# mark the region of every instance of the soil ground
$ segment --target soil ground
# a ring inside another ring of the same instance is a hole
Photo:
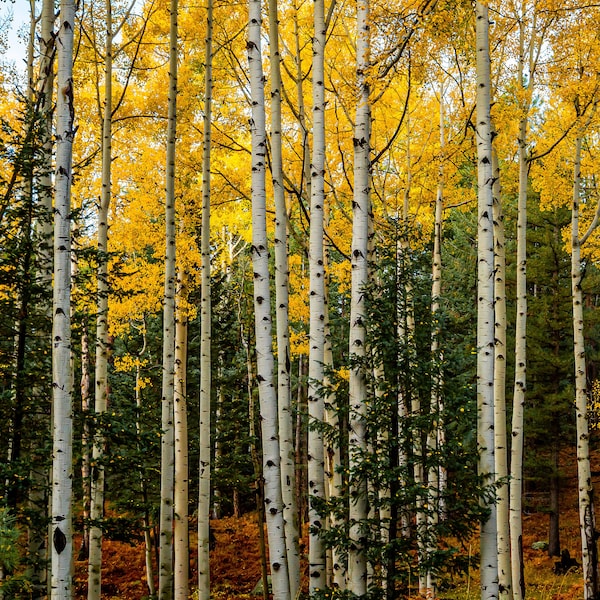
[[[211,526],[214,536],[214,547],[211,552],[211,574],[212,598],[219,600],[247,600],[257,597],[250,594],[261,577],[258,537],[258,528],[255,514],[249,514],[237,519],[231,517],[212,521]],[[557,575],[553,573],[554,562],[559,559],[548,557],[547,552],[531,547],[535,542],[547,540],[548,515],[540,511],[524,515],[524,534],[523,541],[527,597],[539,600],[575,600],[583,597],[581,568],[574,568],[565,575]],[[141,600],[147,598],[148,590],[145,579],[144,548],[142,543],[131,544],[106,540],[104,544],[102,599]],[[568,549],[572,557],[581,564],[581,556],[577,509],[576,461],[574,455],[566,455],[563,466],[565,475],[561,500],[560,534],[562,548]],[[477,571],[473,570],[468,576],[457,578],[450,589],[439,596],[448,600],[474,600],[479,597]],[[87,561],[76,561],[76,599],[86,598]],[[190,590],[196,589],[197,573],[195,542],[195,532],[191,528]],[[595,485],[600,484],[600,454],[593,461]],[[476,538],[471,549],[474,554],[478,551]]]

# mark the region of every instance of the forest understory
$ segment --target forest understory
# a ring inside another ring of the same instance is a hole
[[[248,513],[239,518],[229,517],[211,521],[211,529],[214,534],[214,546],[210,553],[211,597],[217,600],[249,600],[263,596],[252,593],[261,579],[261,567],[256,513]],[[548,540],[547,494],[542,491],[526,493],[524,497],[523,544],[527,597],[536,600],[574,600],[584,597],[580,565],[564,573],[555,573],[555,564],[560,557],[550,557],[544,549],[535,549],[534,544]],[[123,541],[105,540],[103,545],[102,600],[143,600],[148,597],[144,566],[144,547],[141,540],[128,543]],[[561,548],[568,550],[572,559],[581,565],[581,546],[578,517],[576,458],[573,451],[564,451],[561,456],[562,481],[560,504],[560,532]],[[445,580],[438,598],[446,600],[474,600],[480,597],[478,571],[475,559],[470,573]],[[87,598],[87,560],[78,560],[76,564],[75,587],[76,600]],[[190,520],[190,590],[197,589],[196,544],[195,521]],[[302,578],[304,591],[307,591],[306,552],[308,542],[306,528],[300,545],[303,558]],[[600,450],[592,453],[594,486],[600,485]],[[476,535],[470,545],[463,548],[465,555],[477,556],[478,540]],[[401,596],[401,600],[410,600],[420,598],[416,592],[409,597]]]

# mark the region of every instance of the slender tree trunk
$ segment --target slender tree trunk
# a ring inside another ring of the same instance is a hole
[[[494,246],[495,250],[494,261],[494,308],[495,312],[494,325],[495,344],[494,367],[494,430],[495,446],[494,453],[497,488],[497,542],[499,597],[505,600],[512,600],[511,554],[510,549],[508,466],[506,403],[506,298],[505,284],[506,268],[504,218],[502,207],[502,192],[500,182],[500,168],[496,151],[492,147],[493,198]]]
[[[257,373],[260,407],[266,516],[273,594],[275,600],[286,600],[290,598],[289,580],[281,488],[280,452],[277,425],[277,397],[273,379],[274,363],[272,348],[271,300],[269,276],[269,260],[266,224],[266,204],[265,163],[267,147],[265,119],[264,85],[261,52],[261,0],[249,0],[248,56],[252,103],[251,133],[252,137],[252,260],[254,275],[254,297],[257,367]]]
[[[152,559],[152,551],[153,547],[151,531],[153,526],[148,508],[148,494],[146,478],[142,470],[140,473],[140,489],[142,496],[142,500],[144,507],[143,525],[144,529],[144,547],[146,579],[148,590],[148,594],[151,600],[155,598],[156,592],[154,577],[154,571]],[[135,395],[137,415],[136,424],[136,431],[139,440],[141,432],[141,424],[140,419],[142,406],[141,383],[141,362],[146,351],[147,346],[146,327],[145,317],[142,327],[143,344],[138,354],[138,360],[136,364]],[[139,442],[138,444],[138,451],[140,451]]]
[[[201,261],[201,348],[200,420],[199,498],[198,503],[198,570],[199,600],[210,600],[210,571],[209,566],[210,518],[211,448],[211,392],[212,388],[211,357],[211,262],[210,257],[211,169],[210,155],[211,151],[212,89],[212,70],[213,0],[207,0],[207,30],[205,42],[205,92],[203,134],[202,201]]]
[[[296,598],[300,584],[300,568],[298,523],[294,492],[295,488],[293,434],[293,417],[291,407],[291,368],[289,334],[288,287],[289,272],[288,261],[288,224],[283,175],[282,155],[281,102],[282,88],[279,45],[279,26],[277,0],[268,0],[271,79],[271,159],[272,181],[275,204],[275,292],[277,343],[277,353],[278,419],[281,457],[281,481],[290,590],[291,597]]]
[[[250,347],[250,342],[246,340],[243,330],[241,336],[242,344],[246,353],[247,380],[248,396],[249,418],[250,451],[255,477],[255,492],[257,512],[257,521],[259,541],[259,549],[261,564],[261,578],[263,590],[263,600],[269,600],[269,590],[267,554],[264,530],[265,515],[264,494],[264,482],[262,472],[262,465],[260,460],[256,442],[260,437],[262,433],[256,431],[257,418],[256,417],[253,379],[253,368]]]
[[[295,77],[297,100],[297,115],[299,127],[300,143],[302,150],[302,171],[304,188],[299,189],[300,195],[310,200],[311,194],[311,159],[309,143],[309,134],[306,119],[306,111],[304,99],[304,88],[303,83],[305,79],[305,75],[302,68],[302,56],[298,17],[299,9],[298,2],[294,2],[294,26],[295,60],[296,72]]]
[[[443,403],[442,392],[442,357],[440,347],[441,326],[440,321],[440,301],[442,290],[442,256],[441,251],[443,220],[445,141],[444,86],[442,82],[440,86],[440,153],[438,175],[438,184],[436,197],[434,221],[434,242],[432,262],[432,302],[431,306],[432,324],[431,349],[432,371],[432,383],[430,412],[432,417],[432,422],[428,429],[427,446],[429,456],[443,456],[443,452],[439,446],[439,429],[444,426],[441,420],[441,408]],[[440,491],[440,475],[441,465],[435,459],[428,469],[428,514],[427,553],[430,557],[437,547],[437,527],[439,519]],[[427,572],[426,593],[426,598],[433,599],[436,595],[436,576],[430,567]]]
[[[295,494],[298,513],[299,528],[307,521],[306,496],[304,492],[307,488],[307,475],[305,455],[307,446],[305,422],[304,414],[307,415],[307,398],[305,382],[306,374],[306,367],[304,355],[300,354],[298,362],[298,380],[296,404],[295,442],[296,488]]]
[[[489,21],[487,5],[476,2],[477,65],[477,134],[478,182],[478,251],[477,370],[477,389],[479,472],[486,484],[491,484],[494,475],[494,270],[493,204],[492,137],[490,110],[490,86]],[[498,574],[496,532],[496,513],[494,504],[489,502],[490,515],[481,523],[480,538],[481,566],[481,599],[498,599]]]
[[[525,589],[522,538],[522,492],[523,470],[524,414],[526,387],[526,345],[527,323],[527,275],[526,271],[527,251],[527,194],[529,174],[529,166],[527,158],[527,115],[529,108],[528,102],[523,108],[523,113],[519,123],[518,147],[519,151],[519,183],[517,229],[517,259],[515,345],[515,381],[513,395],[513,408],[511,432],[510,507],[509,513],[512,579],[512,592],[515,600],[522,600],[525,596]],[[527,92],[524,88],[525,54],[525,43],[524,6],[520,21],[520,42],[518,80],[522,92]],[[528,87],[531,87],[534,73],[530,63],[528,73],[530,80]]]
[[[410,362],[411,342],[414,329],[414,322],[410,305],[411,286],[406,277],[408,251],[409,203],[411,191],[412,175],[411,164],[412,160],[410,147],[411,139],[410,119],[407,114],[407,147],[406,160],[407,178],[403,201],[402,212],[397,211],[396,252],[396,302],[397,338],[399,351],[397,357],[398,379],[397,384],[398,438],[398,464],[400,472],[399,488],[408,487],[410,478],[409,473],[410,469],[409,458],[410,429],[408,425],[410,397],[411,392],[409,383],[411,375]],[[411,520],[412,506],[403,506],[400,510],[401,531],[404,538],[409,539],[411,532]]]
[[[96,426],[93,441],[91,476],[90,530],[88,572],[88,600],[100,600],[101,594],[102,541],[102,523],[104,515],[104,491],[105,473],[103,460],[104,448],[104,435],[101,420],[108,407],[108,357],[109,349],[108,326],[108,297],[109,293],[108,274],[108,215],[111,199],[112,129],[112,55],[113,51],[112,14],[112,0],[105,0],[106,20],[106,32],[104,74],[104,110],[102,128],[102,185],[100,203],[98,212],[97,253],[98,266],[97,271],[97,302],[95,384],[95,409]]]
[[[589,441],[588,400],[583,311],[583,295],[581,285],[582,276],[581,261],[581,247],[591,232],[591,227],[583,238],[579,234],[579,206],[581,191],[581,152],[583,141],[583,134],[579,133],[575,142],[573,197],[571,219],[571,269],[573,314],[575,377],[576,396],[575,400],[576,416],[578,481],[579,497],[579,513],[582,548],[582,560],[585,600],[598,600],[598,561],[595,524],[594,497],[590,460]]]
[[[175,337],[175,267],[176,263],[175,218],[175,162],[176,138],[177,60],[178,56],[177,47],[178,33],[177,28],[178,0],[170,0],[170,31],[168,119],[167,134],[166,171],[165,235],[166,239],[163,323],[163,351],[162,406],[161,425],[162,429],[161,448],[161,488],[160,523],[159,600],[171,600],[173,596],[173,523],[174,477],[174,379],[175,361],[174,357]]]
[[[52,352],[53,374],[53,457],[52,508],[51,600],[72,600],[72,567],[73,551],[72,528],[72,394],[70,310],[71,275],[70,257],[71,245],[70,224],[72,168],[72,148],[75,131],[73,93],[73,45],[75,22],[75,2],[71,0],[62,0],[60,7],[60,28],[58,32],[58,69],[57,73],[58,93],[57,97],[55,213],[54,224],[54,272]]]
[[[350,524],[348,560],[349,590],[359,596],[365,595],[367,590],[367,570],[363,528],[367,514],[366,480],[359,473],[367,451],[366,430],[366,378],[364,361],[366,348],[366,320],[364,291],[368,278],[368,253],[370,197],[370,92],[368,76],[370,56],[369,16],[370,8],[368,0],[359,0],[357,7],[357,76],[358,92],[354,138],[354,197],[353,206],[351,294],[349,351],[351,362],[349,390],[350,411],[349,418],[349,462],[350,476],[349,491],[350,499],[349,518]]]
[[[89,415],[91,407],[90,398],[90,361],[89,338],[87,323],[82,324],[81,343],[81,378],[80,382],[81,404],[82,412],[84,416],[81,443],[82,462],[81,466],[82,484],[82,502],[83,532],[79,558],[87,559],[89,555],[89,527],[91,496],[91,438],[89,422]]]
[[[182,268],[180,272],[176,295],[175,318],[175,362],[174,385],[174,425],[175,447],[174,496],[174,600],[187,600],[189,595],[189,531],[188,514],[189,492],[189,459],[187,405],[187,360],[188,338],[188,275]]]
[[[325,421],[334,433],[335,439],[326,441],[325,453],[326,463],[325,473],[328,486],[328,497],[330,501],[339,498],[343,494],[344,486],[342,471],[341,445],[342,441],[341,426],[339,415],[341,398],[338,397],[333,388],[326,371],[324,377],[324,388],[329,390],[329,394],[325,408]],[[340,548],[336,544],[331,551],[331,576],[327,585],[339,590],[345,590],[347,573],[346,560]],[[324,364],[325,370],[332,371],[334,367],[329,315],[329,311],[325,310],[325,329]],[[344,526],[344,520],[335,512],[329,516],[330,528],[340,528]],[[328,298],[328,279],[326,275],[325,293]],[[324,252],[326,274],[327,272],[327,252]]]
[[[325,498],[324,479],[324,443],[320,425],[324,419],[324,401],[321,388],[324,374],[325,315],[326,309],[325,296],[324,249],[323,243],[325,194],[324,189],[325,161],[325,112],[324,57],[326,38],[326,29],[324,15],[324,0],[314,0],[313,73],[313,147],[310,171],[311,175],[310,237],[309,242],[310,314],[309,320],[308,405],[309,426],[308,433],[308,465],[309,531],[309,585],[311,595],[326,587],[326,554],[320,531],[324,526],[326,517],[314,503]]]
[[[554,434],[552,437],[552,446],[551,455],[552,465],[554,472],[550,478],[549,511],[548,555],[551,557],[561,555],[559,518],[560,514],[560,505],[559,501],[560,497],[559,460],[559,438],[557,428],[552,427]]]

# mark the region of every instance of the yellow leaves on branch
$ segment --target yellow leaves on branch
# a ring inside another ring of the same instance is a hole
[[[145,367],[149,364],[148,360],[126,354],[122,356],[114,356],[113,361],[114,367],[117,372],[130,373],[136,373]],[[137,386],[138,391],[151,385],[151,378],[141,376],[136,378]]]
[[[138,369],[147,366],[149,361],[146,359],[144,359],[126,354],[122,356],[114,356],[114,366],[117,371],[122,372],[134,372]]]

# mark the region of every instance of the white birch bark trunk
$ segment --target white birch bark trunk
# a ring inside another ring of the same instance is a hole
[[[409,114],[407,114],[407,145],[406,160],[407,178],[403,201],[402,212],[398,211],[397,216],[396,279],[397,301],[396,311],[397,325],[397,337],[400,349],[397,360],[401,372],[397,398],[399,440],[398,445],[398,462],[400,473],[399,487],[402,488],[407,485],[410,466],[409,462],[408,447],[410,436],[407,424],[410,411],[409,407],[410,397],[408,381],[410,377],[409,356],[413,326],[412,312],[410,306],[411,285],[405,279],[405,273],[408,250],[409,204],[412,181],[411,131]],[[409,538],[411,534],[411,520],[412,506],[404,506],[399,508],[401,531],[403,538]]]
[[[198,504],[198,600],[210,600],[210,487],[211,473],[210,452],[211,448],[210,431],[210,400],[212,384],[211,358],[211,315],[210,244],[210,214],[211,192],[210,165],[212,113],[212,70],[213,0],[208,0],[207,5],[205,52],[206,66],[204,76],[204,114],[202,168],[202,235],[201,239],[202,269],[202,280],[200,304],[200,326],[201,330],[200,347],[200,456],[199,471],[200,475]]]
[[[579,133],[575,141],[573,196],[571,219],[571,269],[573,316],[575,382],[576,392],[575,402],[576,416],[578,484],[579,515],[582,549],[582,560],[584,587],[584,600],[594,600],[598,598],[598,562],[595,523],[594,497],[590,459],[589,440],[587,377],[584,334],[581,256],[581,247],[591,232],[592,228],[581,238],[579,234],[579,206],[581,194],[581,152],[584,134]],[[592,226],[596,227],[597,222],[596,218]]]
[[[505,238],[500,179],[500,169],[497,154],[492,147],[493,198],[494,246],[495,250],[494,261],[494,309],[495,313],[494,322],[495,341],[494,354],[494,436],[495,442],[494,455],[496,480],[498,484],[497,493],[497,543],[499,598],[506,600],[512,599],[512,586],[509,517],[508,456],[507,440],[506,391],[506,305],[505,277],[506,273]]]
[[[368,482],[368,489],[369,497],[376,496],[378,504],[373,503],[369,508],[369,519],[376,520],[378,528],[378,542],[384,549],[378,562],[374,564],[367,564],[369,585],[376,585],[384,590],[388,590],[389,559],[390,527],[392,516],[391,506],[392,502],[391,489],[385,478],[378,477],[377,487],[372,480]],[[386,375],[382,357],[375,354],[371,347],[366,351],[371,355],[374,362],[372,375],[373,379],[372,389],[367,392],[373,394],[376,400],[377,410],[384,411],[385,415],[384,420],[378,428],[376,435],[377,439],[375,448],[370,444],[369,450],[371,454],[376,453],[378,469],[390,469],[389,456],[381,455],[389,448],[391,424],[390,415],[385,406],[386,400],[385,390],[386,386]],[[374,250],[377,243],[374,236],[373,218],[369,218],[369,261],[377,260]],[[383,290],[381,279],[376,271],[375,280],[375,285]]]
[[[82,500],[82,516],[84,521],[80,555],[89,556],[89,527],[88,523],[90,516],[91,494],[91,438],[88,420],[84,419],[81,441],[81,452]],[[89,336],[87,324],[83,324],[81,338],[81,376],[80,383],[81,405],[82,412],[87,415],[91,408],[90,395],[91,380],[90,375],[90,362]],[[73,268],[76,266],[76,261],[74,261]]]
[[[514,600],[522,600],[525,596],[525,589],[522,538],[522,495],[524,428],[524,411],[526,395],[526,366],[527,362],[526,349],[527,319],[527,256],[526,252],[527,234],[527,193],[529,177],[529,169],[527,145],[528,125],[529,99],[535,73],[535,64],[533,56],[533,39],[530,40],[530,55],[528,69],[529,82],[526,87],[524,81],[525,67],[526,1],[521,4],[521,12],[519,22],[519,58],[517,78],[521,96],[525,98],[519,125],[518,147],[519,173],[517,237],[516,310],[515,337],[515,381],[513,391],[513,407],[511,429],[511,443],[509,517],[511,560],[512,592]]]
[[[298,18],[298,14],[299,10],[298,6],[294,6],[294,39],[296,75],[297,112],[297,116],[300,129],[300,142],[302,149],[302,156],[303,160],[302,168],[304,184],[306,189],[301,189],[299,193],[304,194],[308,202],[311,195],[311,173],[310,169],[311,163],[308,129],[306,121],[306,108],[305,108],[303,84],[305,77],[302,67],[302,47],[300,37]]]
[[[104,109],[102,127],[102,184],[100,202],[98,209],[97,251],[98,256],[97,281],[97,297],[95,383],[95,418],[99,421],[107,409],[108,399],[108,354],[109,350],[108,327],[108,215],[111,199],[112,129],[112,43],[113,39],[112,26],[112,0],[105,0],[106,20],[104,78]],[[89,536],[88,585],[88,600],[100,600],[101,592],[102,543],[102,522],[104,515],[104,490],[105,472],[103,464],[104,438],[102,427],[97,427],[93,442],[92,456],[90,510],[91,525]]]
[[[41,204],[43,208],[41,227],[43,238],[49,246],[41,249],[42,276],[46,281],[51,282],[52,276],[52,251],[51,247],[52,225],[52,163],[53,141],[52,135],[53,117],[54,59],[55,49],[54,26],[55,16],[53,0],[43,0],[41,16],[40,43],[40,91],[41,95],[40,106],[40,111],[43,116],[43,144],[39,183],[39,191]]]
[[[72,170],[72,146],[75,133],[73,93],[73,45],[75,21],[75,2],[71,0],[62,0],[60,6],[60,27],[58,31],[57,44],[58,69],[57,74],[56,174],[55,183],[53,325],[52,337],[53,407],[53,452],[52,503],[51,600],[71,600],[73,595],[72,580],[73,541],[72,536],[72,427],[73,421],[72,406],[71,337],[70,308],[71,276],[70,254],[71,250],[70,222]]]
[[[277,0],[268,0],[271,79],[271,162],[272,180],[275,208],[275,288],[277,351],[277,378],[278,418],[281,460],[281,481],[290,590],[291,597],[296,598],[300,584],[300,567],[298,522],[295,498],[295,472],[293,438],[293,419],[291,401],[291,366],[289,337],[288,286],[289,273],[288,260],[288,226],[283,175],[281,117],[281,102],[282,88],[279,43],[279,26]]]
[[[265,116],[264,85],[261,52],[261,0],[249,0],[248,55],[252,105],[251,132],[252,138],[252,258],[254,277],[254,298],[257,377],[260,406],[263,457],[264,497],[273,593],[274,600],[288,600],[290,596],[281,484],[280,453],[278,431],[277,398],[273,377],[274,371],[274,360],[272,346],[271,304],[269,274],[269,259],[266,224],[266,192],[265,179],[267,142]]]
[[[343,489],[342,462],[339,442],[335,441],[331,443],[326,443],[325,451],[326,465],[325,472],[328,489],[328,499],[333,500],[341,495]],[[347,570],[345,557],[338,546],[334,546],[331,551],[331,577],[327,584],[338,590],[345,590]],[[330,386],[330,382],[326,373],[324,379],[324,387],[331,390],[325,406],[325,420],[329,427],[339,435],[340,427],[337,396]],[[324,364],[326,369],[332,370],[334,366],[333,359],[333,350],[331,342],[329,316],[328,311],[325,311],[325,331]],[[334,514],[329,517],[329,523],[332,528],[343,526],[343,520]],[[325,255],[325,268],[327,268],[327,252]],[[326,297],[328,296],[326,282]]]
[[[309,537],[309,585],[311,594],[326,588],[326,555],[319,531],[325,526],[326,515],[320,514],[310,499],[321,499],[325,496],[324,463],[324,443],[321,431],[313,426],[321,424],[324,418],[324,401],[320,387],[323,382],[324,345],[325,341],[325,283],[323,242],[324,230],[325,129],[324,55],[326,39],[323,0],[315,0],[314,7],[313,68],[313,146],[310,170],[311,176],[310,229],[309,246],[310,314],[309,319],[308,408],[309,420],[308,443],[308,487],[310,532]]]
[[[431,347],[432,373],[432,383],[430,411],[432,415],[432,423],[428,432],[427,441],[427,448],[428,456],[443,456],[439,443],[439,429],[444,426],[440,418],[443,401],[442,396],[442,364],[440,346],[441,328],[439,318],[442,287],[442,256],[441,252],[443,219],[445,143],[444,87],[443,82],[440,86],[440,120],[439,124],[440,142],[440,152],[438,174],[438,183],[436,197],[434,219],[434,241],[432,261],[432,302],[431,306],[432,326]],[[440,489],[440,471],[443,466],[434,459],[428,470],[427,487],[428,485],[428,516],[427,550],[430,557],[435,550],[437,545],[437,536],[436,529],[439,521]],[[429,568],[426,575],[426,586],[425,595],[429,600],[436,597],[436,580],[435,573]]]
[[[176,123],[177,74],[178,0],[170,0],[170,11],[168,117],[166,158],[165,247],[164,301],[163,312],[163,335],[161,421],[162,434],[161,441],[161,482],[159,564],[159,600],[171,600],[173,596],[173,548],[174,454],[174,380],[175,360],[174,356],[175,340],[175,281],[176,277],[175,186]]]
[[[487,5],[476,2],[477,97],[476,132],[478,168],[478,242],[477,371],[477,393],[479,472],[486,484],[492,483],[495,469],[494,457],[494,269],[492,145],[490,107],[490,82],[489,19]],[[481,564],[480,568],[482,600],[498,598],[498,575],[495,506],[487,504],[491,515],[481,523],[480,540]]]
[[[211,201],[211,179],[210,168],[212,112],[212,72],[213,52],[212,48],[213,22],[213,0],[207,0],[207,29],[205,43],[205,92],[203,134],[202,201],[201,260],[201,329],[200,370],[201,374],[200,391],[200,446],[199,469],[198,530],[198,572],[199,600],[210,600],[210,562],[209,558],[210,528],[211,441],[210,437],[211,421],[212,358],[211,353],[211,298],[210,223]]]
[[[367,451],[366,430],[365,424],[367,392],[364,360],[366,351],[366,321],[364,293],[363,289],[368,282],[368,256],[370,189],[370,93],[368,75],[370,56],[370,37],[369,26],[370,8],[368,0],[360,0],[357,4],[357,96],[356,117],[353,142],[354,148],[354,191],[351,264],[351,294],[349,352],[351,366],[350,371],[349,394],[350,411],[349,418],[349,464],[350,470],[349,493],[350,497],[349,516],[350,525],[348,559],[348,588],[354,594],[361,596],[367,593],[367,563],[362,531],[367,517],[367,482],[355,473],[361,466]]]
[[[522,535],[522,490],[523,470],[524,414],[526,387],[526,343],[527,309],[526,244],[528,170],[526,145],[527,141],[527,120],[522,118],[519,127],[519,184],[517,230],[516,313],[515,334],[515,382],[513,394],[513,409],[511,431],[510,508],[509,522],[510,526],[512,587],[514,600],[520,600],[525,597],[525,584],[523,576]]]
[[[174,384],[174,425],[175,447],[174,482],[174,600],[187,600],[189,596],[189,534],[188,513],[189,491],[189,462],[187,408],[187,360],[188,338],[188,275],[182,268],[180,272],[176,295],[175,318],[175,361]]]
[[[150,531],[151,525],[151,520],[149,516],[149,512],[146,508],[143,518],[144,534],[144,544],[145,570],[148,594],[151,598],[156,596],[156,591],[154,579],[153,552],[152,536]],[[138,354],[138,361],[136,365],[135,390],[135,395],[137,414],[140,415],[142,406],[141,383],[141,361],[146,351],[147,346],[146,325],[145,317],[141,328],[143,341],[142,346]],[[140,471],[140,489],[143,501],[147,504],[147,485],[144,473]],[[136,421],[136,432],[139,438],[142,430],[139,418]]]

